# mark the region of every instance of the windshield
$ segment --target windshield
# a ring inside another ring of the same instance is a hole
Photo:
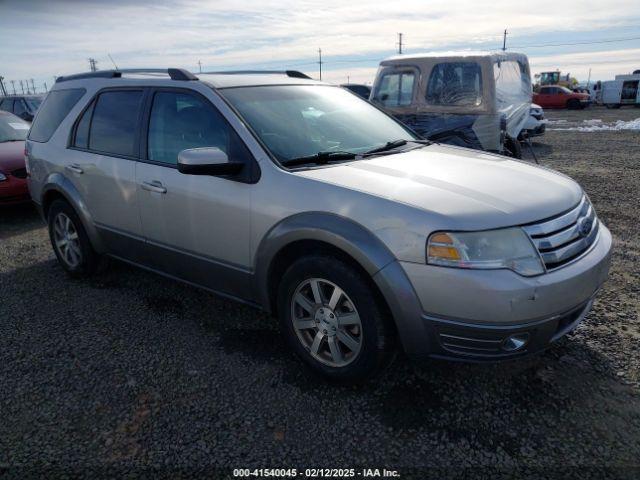
[[[37,97],[33,97],[31,98],[26,98],[24,99],[26,102],[28,106],[30,111],[33,113],[37,110],[42,102],[42,98]]]
[[[403,139],[410,141],[418,138],[394,120],[365,101],[339,87],[298,85],[294,86],[271,86],[228,88],[220,91],[236,109],[274,156],[281,162],[297,158],[315,155],[319,152],[341,152],[362,153],[384,146],[389,142]]]
[[[21,119],[13,115],[0,115],[0,143],[12,141],[24,141],[29,129],[29,124],[25,122]]]

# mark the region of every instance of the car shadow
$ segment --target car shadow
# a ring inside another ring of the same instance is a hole
[[[43,221],[38,214],[35,206],[31,203],[27,203],[16,205],[4,205],[0,206],[0,240],[23,234],[33,230],[41,228],[45,226]]]

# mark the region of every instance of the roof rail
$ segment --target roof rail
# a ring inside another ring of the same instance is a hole
[[[299,71],[293,70],[286,70],[282,71],[276,70],[233,70],[231,71],[217,71],[203,72],[206,74],[227,74],[231,75],[254,74],[282,74],[292,78],[296,78],[311,79],[311,77]]]
[[[134,69],[102,70],[92,72],[88,72],[58,77],[55,82],[57,83],[74,80],[92,78],[120,78],[122,74],[133,73],[156,73],[167,74],[172,80],[183,81],[188,81],[197,80],[199,79],[187,70],[175,68],[162,69],[154,68],[142,68]]]

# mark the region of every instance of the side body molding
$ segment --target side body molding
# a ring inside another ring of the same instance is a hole
[[[99,253],[104,253],[106,250],[99,234],[96,229],[91,215],[86,205],[77,189],[65,176],[60,173],[53,173],[47,177],[42,188],[39,204],[42,208],[44,205],[44,200],[49,193],[54,191],[62,195],[70,204],[75,209],[81,220],[93,247]]]

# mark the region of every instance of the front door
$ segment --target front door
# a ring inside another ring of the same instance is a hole
[[[143,160],[135,167],[142,226],[149,254],[148,263],[167,273],[221,292],[245,298],[249,294],[248,281],[250,277],[250,204],[252,185],[238,178],[183,174],[176,169],[179,151],[200,147],[217,147],[227,154],[230,160],[245,161],[248,169],[253,160],[247,148],[217,109],[207,99],[195,92],[186,90],[158,89],[153,93],[146,135],[146,152],[142,152]]]

